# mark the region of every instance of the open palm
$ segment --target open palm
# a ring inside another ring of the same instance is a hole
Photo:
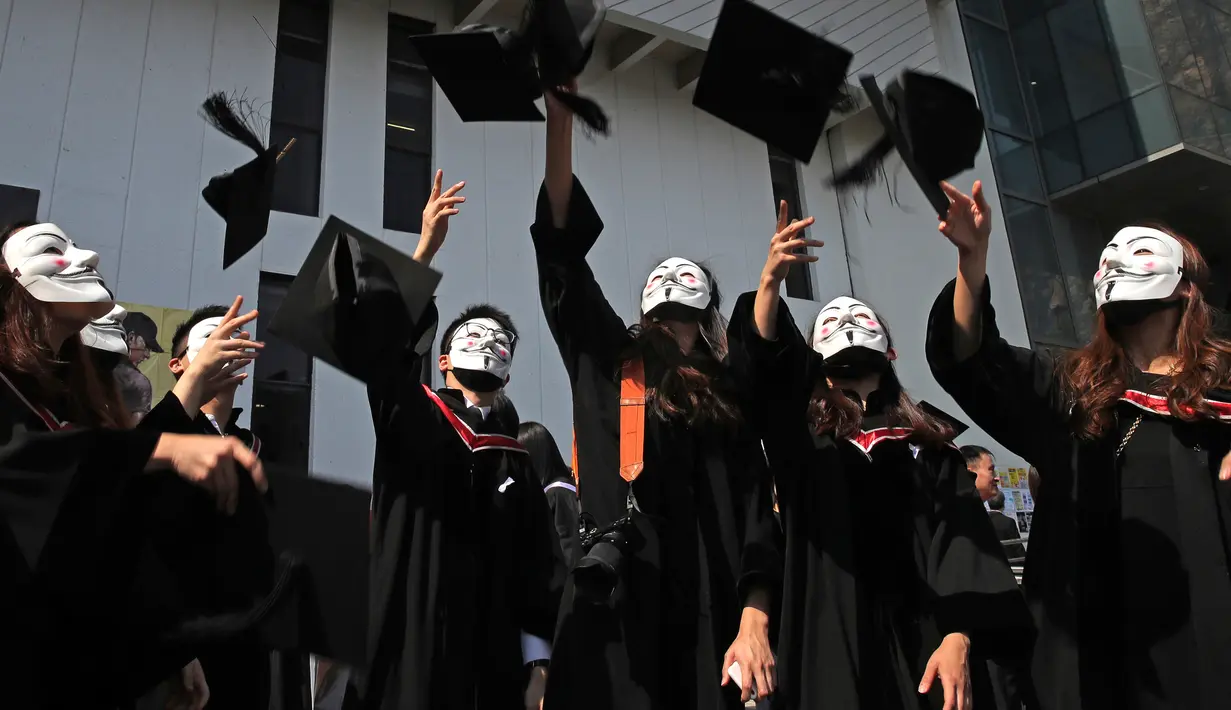
[[[969,196],[965,194],[947,182],[942,182],[941,186],[951,201],[948,213],[939,223],[938,228],[958,249],[960,254],[965,254],[986,249],[992,226],[992,210],[986,199],[981,181],[976,181]]]

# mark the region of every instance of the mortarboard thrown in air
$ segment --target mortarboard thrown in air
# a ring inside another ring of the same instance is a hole
[[[519,30],[480,24],[463,26],[450,33],[415,35],[409,40],[463,122],[488,121],[541,121],[545,118],[534,103],[547,90],[577,116],[590,131],[606,134],[609,129],[609,118],[593,100],[559,89],[583,70],[592,53],[597,33],[607,10],[598,0],[531,0],[526,9],[523,25]]]
[[[716,24],[694,96],[693,105],[723,121],[764,141],[803,163],[809,163],[831,112],[846,98],[846,74],[853,55],[845,49],[747,0],[725,0]]]
[[[861,158],[832,179],[832,185],[840,190],[874,182],[885,158],[895,149],[938,215],[944,217],[948,212],[950,201],[939,184],[972,167],[984,137],[984,121],[974,94],[962,87],[938,76],[906,70],[882,91],[872,76],[861,76],[860,81],[883,128],[884,134]]]
[[[250,148],[256,153],[256,158],[232,171],[212,178],[201,193],[208,205],[226,221],[226,227],[222,268],[227,268],[254,248],[267,233],[273,193],[275,169],[280,157],[291,147],[266,147],[252,123],[255,112],[248,100],[241,98],[228,98],[226,94],[219,92],[208,97],[201,107],[201,115],[215,129]]]
[[[419,263],[410,256],[334,217],[330,216],[287,293],[269,328],[272,333],[303,351],[371,385],[385,372],[400,366],[401,349],[373,347],[370,333],[378,328],[384,342],[389,342],[391,333],[411,338],[441,279],[441,274]]]
[[[954,429],[954,437],[959,436],[969,429],[969,425],[928,402],[920,400],[919,405],[922,410],[929,415],[947,424]]]
[[[361,668],[366,661],[371,495],[367,490],[318,478],[304,472],[270,467],[266,469],[270,485],[266,500],[270,544],[283,560],[293,560],[290,578],[279,578],[286,588],[280,595],[276,608],[262,621],[262,636],[271,648],[312,653]]]

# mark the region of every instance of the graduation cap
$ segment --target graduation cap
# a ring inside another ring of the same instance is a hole
[[[293,146],[294,139],[283,149],[265,146],[252,124],[252,116],[256,113],[245,98],[230,99],[222,92],[211,95],[202,105],[201,114],[210,125],[224,134],[252,149],[257,154],[254,159],[233,171],[211,178],[201,194],[210,207],[227,222],[223,258],[223,269],[227,268],[257,245],[267,232],[274,187],[275,168],[282,155]]]
[[[348,224],[335,216],[330,216],[290,287],[270,326],[271,332],[303,351],[367,383],[373,383],[381,370],[398,364],[403,353],[373,346],[367,333],[373,329],[405,335],[408,340],[430,301],[442,274],[413,260],[410,256]]]
[[[415,35],[410,37],[411,43],[463,122],[541,122],[545,117],[534,103],[543,94],[530,46],[518,35],[508,29],[486,25],[468,25],[450,33]]]
[[[725,0],[714,31],[693,99],[694,106],[772,145],[805,164],[810,162],[831,110],[844,97],[846,73],[853,55],[848,51],[747,0]]]
[[[939,184],[972,167],[984,137],[984,120],[973,92],[938,76],[907,70],[889,84],[882,93],[873,76],[861,76],[860,81],[884,130],[884,134],[861,158],[832,180],[832,185],[840,189],[873,182],[885,158],[894,148],[940,217],[945,217],[951,203]]]
[[[270,544],[282,559],[294,559],[294,571],[289,579],[279,579],[287,587],[261,627],[262,638],[273,648],[313,653],[354,666],[365,665],[368,618],[369,533],[371,509],[371,493],[363,489],[314,477],[301,471],[267,467],[269,490],[266,496]]]
[[[926,401],[920,401],[919,406],[925,413],[947,424],[954,429],[954,438],[959,436],[969,429],[969,425]]]

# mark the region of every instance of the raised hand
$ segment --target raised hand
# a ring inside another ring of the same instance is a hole
[[[172,391],[193,417],[200,406],[229,388],[233,388],[249,376],[247,372],[238,372],[253,361],[264,344],[250,339],[250,333],[240,329],[257,318],[259,312],[254,310],[242,315],[238,314],[243,302],[242,296],[237,296],[220,323],[212,332],[198,353],[189,362],[185,362],[185,353],[179,353],[178,358],[187,365]]]
[[[975,181],[969,197],[947,182],[942,182],[941,186],[951,201],[948,213],[938,226],[939,231],[957,247],[960,256],[986,252],[992,224],[992,210],[985,197],[981,181]]]
[[[788,222],[788,203],[784,200],[780,202],[776,231],[771,239],[769,253],[762,274],[762,282],[776,284],[782,282],[786,277],[792,264],[797,263],[809,263],[818,261],[819,257],[805,253],[796,253],[799,248],[818,248],[824,246],[824,242],[802,238],[802,231],[814,223],[813,217]]]
[[[450,217],[460,213],[459,205],[465,202],[466,198],[457,193],[465,186],[465,181],[457,183],[442,192],[443,170],[438,169],[434,177],[432,190],[422,216],[421,237],[414,256],[415,260],[425,264],[429,262],[443,245],[448,229]]]

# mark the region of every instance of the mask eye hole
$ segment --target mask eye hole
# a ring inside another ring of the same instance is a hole
[[[44,255],[63,255],[63,251],[59,248],[55,247],[48,247],[41,253]]]
[[[837,318],[832,316],[826,318],[822,321],[822,325],[830,324],[831,323],[836,322]]]
[[[652,276],[649,281],[649,284],[654,284],[662,280],[663,277],[660,275],[656,276]]]
[[[872,318],[868,314],[860,312],[860,313],[853,314],[855,318],[866,320],[870,320]]]
[[[1140,248],[1134,251],[1134,256],[1153,255],[1152,251],[1146,248]]]

